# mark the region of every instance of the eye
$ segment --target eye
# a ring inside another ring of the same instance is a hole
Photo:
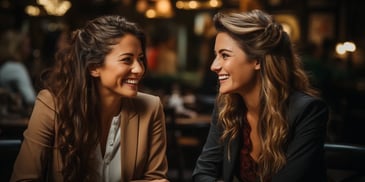
[[[138,57],[138,61],[140,62],[144,62],[145,61],[145,57],[146,56],[142,55]]]
[[[228,58],[229,57],[231,56],[227,55],[229,54],[223,53],[221,55],[224,60]]]
[[[130,57],[126,57],[120,60],[123,62],[128,63],[132,63],[133,59]]]

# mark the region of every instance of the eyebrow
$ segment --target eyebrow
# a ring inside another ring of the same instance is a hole
[[[119,56],[132,56],[135,54],[131,53],[128,52],[126,53],[119,54]],[[139,55],[138,53],[138,56],[144,56],[145,55],[142,51]]]
[[[233,52],[233,50],[227,49],[223,48],[225,49],[221,49],[217,52],[220,53],[221,53],[225,51],[232,52]]]

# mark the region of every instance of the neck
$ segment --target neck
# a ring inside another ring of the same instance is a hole
[[[102,99],[101,100],[101,122],[105,123],[106,122],[111,121],[111,119],[115,116],[119,114],[121,106],[121,99],[119,98],[110,98],[106,97]]]
[[[256,127],[256,124],[254,124],[258,122],[260,106],[259,105],[259,97],[255,97],[245,101],[245,103],[247,110],[246,117],[251,126],[252,127]],[[253,126],[252,126],[253,124],[255,125]]]
[[[260,100],[261,84],[261,80],[259,75],[257,75],[254,80],[242,89],[239,93],[241,96],[247,109],[248,114],[249,113],[253,113],[258,115],[258,113],[260,109]]]
[[[252,113],[256,113],[258,114],[260,107],[260,88],[258,87],[256,87],[249,92],[247,92],[240,94],[243,99],[244,102],[248,112]]]

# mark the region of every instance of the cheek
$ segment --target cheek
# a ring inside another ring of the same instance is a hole
[[[114,79],[115,81],[114,76],[113,78],[110,74],[106,73],[102,75],[101,74],[100,79],[101,85],[105,86],[109,85],[114,82],[115,82]]]
[[[103,74],[100,75],[101,79],[104,83],[108,83],[113,82],[120,78],[122,78],[125,74],[126,76],[126,71],[122,69],[116,67],[114,68],[110,68],[106,70],[104,70]]]
[[[233,76],[235,81],[242,82],[248,82],[254,78],[256,71],[250,65],[244,64],[246,65],[236,65],[236,67],[234,67]]]

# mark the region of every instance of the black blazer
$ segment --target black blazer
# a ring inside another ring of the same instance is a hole
[[[288,113],[289,131],[288,146],[286,149],[287,163],[281,170],[272,177],[272,182],[326,182],[326,171],[324,157],[324,145],[326,134],[326,125],[329,118],[329,113],[327,105],[321,100],[302,93],[296,92],[289,97],[288,104]],[[193,181],[198,182],[211,182],[219,180],[223,180],[226,182],[232,182],[238,169],[239,157],[239,152],[242,145],[242,135],[232,141],[230,152],[231,160],[228,160],[228,149],[227,142],[218,142],[222,132],[222,128],[217,125],[217,112],[214,108],[212,120],[208,136],[206,142],[198,159],[193,173]]]

